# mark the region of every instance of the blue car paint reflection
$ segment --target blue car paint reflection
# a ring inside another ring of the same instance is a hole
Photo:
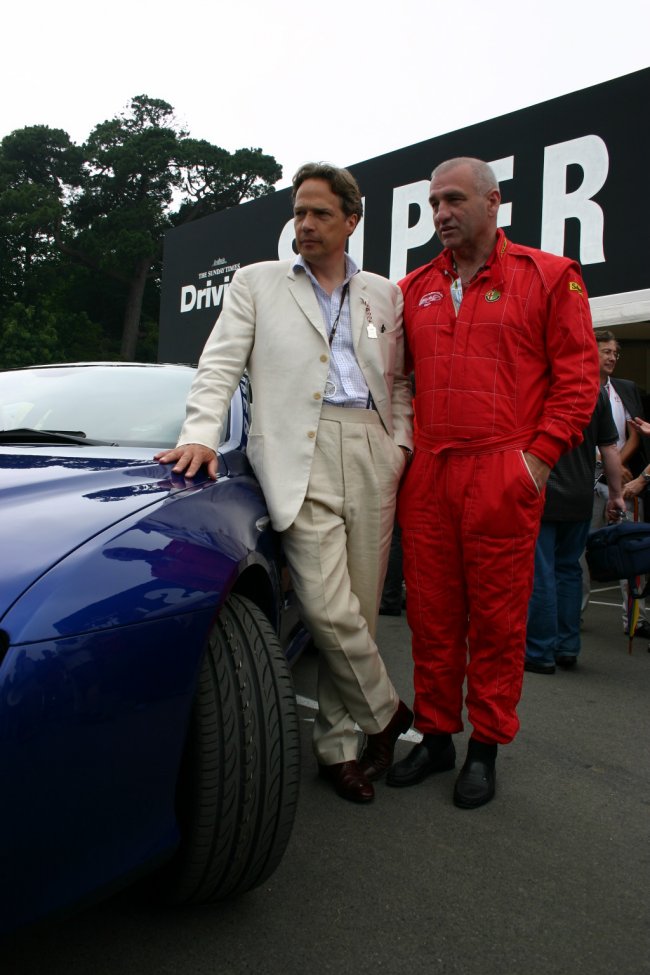
[[[229,433],[220,450],[219,477],[215,483],[202,476],[189,482],[150,460],[154,450],[138,447],[0,447],[0,547],[5,558],[0,562],[0,781],[4,783],[0,809],[0,932],[78,902],[171,855],[178,840],[175,800],[178,771],[206,636],[229,592],[240,591],[256,601],[278,632],[283,625],[293,639],[286,652],[293,656],[305,643],[305,634],[285,608],[279,540],[270,529],[264,500],[243,453],[248,424],[246,390],[243,386],[234,402]]]

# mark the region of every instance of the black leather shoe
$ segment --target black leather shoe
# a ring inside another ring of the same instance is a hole
[[[379,779],[392,766],[395,744],[400,735],[405,732],[411,727],[413,720],[413,713],[401,700],[396,711],[386,728],[380,733],[367,735],[366,744],[359,760],[359,766],[363,774],[370,780]]]
[[[372,784],[363,773],[359,767],[357,761],[352,760],[346,762],[330,765],[319,764],[319,776],[331,781],[338,795],[350,801],[364,803],[372,801],[375,794]]]
[[[489,802],[495,795],[495,762],[497,751],[497,744],[485,743],[470,739],[466,760],[455,784],[453,800],[456,806],[462,808],[475,808]]]
[[[575,668],[577,663],[577,659],[576,655],[566,654],[561,654],[556,657],[556,664],[562,668],[566,670]]]
[[[394,787],[402,787],[416,784],[425,779],[428,775],[453,769],[455,765],[455,748],[450,735],[442,734],[440,735],[424,735],[421,743],[416,744],[406,758],[392,766],[387,777],[387,785]]]
[[[540,674],[554,674],[556,669],[554,664],[541,663],[529,659],[525,659],[524,671]]]

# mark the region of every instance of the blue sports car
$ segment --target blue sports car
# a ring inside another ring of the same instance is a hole
[[[194,370],[181,366],[94,363],[30,368],[0,372],[0,931],[6,931],[112,891],[140,875],[155,872],[155,888],[171,903],[202,903],[230,896],[264,882],[280,861],[292,829],[299,783],[299,743],[295,700],[288,663],[306,644],[263,498],[245,455],[250,393],[244,382],[235,396],[219,448],[219,475],[216,482],[202,475],[189,482],[151,459],[156,451],[175,444]]]

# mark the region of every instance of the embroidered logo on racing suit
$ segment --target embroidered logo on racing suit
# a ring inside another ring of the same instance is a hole
[[[426,307],[433,303],[440,302],[443,298],[442,292],[438,291],[434,291],[423,295],[419,302],[419,307]]]

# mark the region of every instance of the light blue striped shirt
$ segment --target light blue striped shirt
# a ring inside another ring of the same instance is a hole
[[[359,408],[368,408],[372,403],[369,390],[357,361],[354,349],[351,323],[349,290],[342,308],[341,303],[344,287],[359,270],[354,261],[346,253],[346,279],[329,296],[320,285],[301,255],[296,256],[293,266],[294,272],[307,274],[312,284],[321,312],[328,337],[338,316],[338,325],[331,347],[330,366],[323,400],[331,405]]]

